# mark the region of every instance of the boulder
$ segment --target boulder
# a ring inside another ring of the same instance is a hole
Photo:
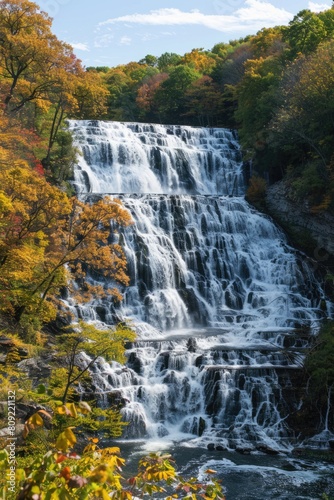
[[[279,453],[279,451],[272,448],[266,445],[261,445],[256,447],[257,450],[267,454],[270,455],[278,455]]]
[[[50,365],[44,362],[39,358],[29,358],[19,362],[17,366],[24,372],[28,373],[29,378],[36,380],[49,377],[51,369]]]

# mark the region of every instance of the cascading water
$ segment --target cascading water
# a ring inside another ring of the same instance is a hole
[[[281,395],[291,385],[289,373],[300,368],[308,335],[322,317],[326,304],[322,291],[304,257],[290,249],[281,231],[267,218],[250,207],[244,199],[244,182],[240,150],[235,134],[229,130],[129,123],[112,123],[92,121],[71,121],[70,126],[82,155],[75,171],[75,184],[78,194],[85,197],[107,194],[116,194],[132,214],[134,225],[118,234],[126,253],[131,284],[124,292],[124,300],[118,310],[105,301],[92,303],[89,309],[81,307],[81,314],[111,324],[116,318],[133,321],[139,338],[129,349],[127,366],[110,365],[101,359],[95,366],[94,381],[96,389],[107,401],[122,400],[125,419],[130,422],[126,432],[129,438],[145,437],[193,440],[232,448],[243,447],[287,448],[292,437],[284,421],[291,408]]]

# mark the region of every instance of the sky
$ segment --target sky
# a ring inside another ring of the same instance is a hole
[[[174,52],[181,55],[195,48],[211,49],[215,44],[237,39],[249,34],[254,34],[264,27],[288,24],[299,11],[307,9],[317,12],[331,8],[331,0],[308,1],[304,0],[122,0],[37,0],[38,5],[53,18],[53,31],[59,39],[72,45],[75,53],[85,66],[106,66],[111,67],[142,59],[148,54],[159,56],[165,52]]]

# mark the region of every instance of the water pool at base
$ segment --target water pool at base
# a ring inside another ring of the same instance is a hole
[[[237,452],[227,452],[211,451],[199,448],[171,444],[162,450],[158,443],[154,444],[141,441],[129,442],[120,441],[119,445],[122,456],[127,460],[126,474],[135,474],[138,461],[142,456],[151,451],[162,451],[170,453],[175,461],[177,469],[182,476],[187,477],[196,476],[203,481],[207,477],[204,471],[209,468],[217,471],[216,477],[222,481],[227,500],[267,500],[271,499],[284,500],[324,500],[324,493],[331,499],[334,495],[334,452],[331,457],[332,463],[320,458],[310,457],[307,452],[298,456],[291,454],[272,456],[260,453],[248,455],[243,455]]]

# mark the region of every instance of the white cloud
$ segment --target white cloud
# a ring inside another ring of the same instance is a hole
[[[73,48],[73,49],[77,50],[86,51],[90,51],[90,50],[87,44],[78,42],[79,43],[70,43],[70,44]]]
[[[231,15],[211,15],[203,14],[198,9],[188,12],[184,12],[176,8],[163,8],[151,11],[147,14],[132,14],[110,19],[100,24],[133,23],[145,25],[163,25],[167,26],[180,25],[199,25],[212,29],[225,32],[230,32],[247,29],[258,29],[279,24],[286,24],[293,18],[293,14],[284,9],[275,7],[269,2],[265,0],[245,0],[245,7],[239,8]]]
[[[113,39],[115,35],[108,33],[107,34],[99,35],[96,36],[94,40],[94,47],[97,48],[101,48],[108,47]]]
[[[317,3],[315,3],[310,1],[308,5],[309,10],[310,10],[313,12],[319,12],[330,9],[332,7],[328,4],[322,3],[323,4]]]
[[[132,39],[130,37],[126,36],[122,36],[119,42],[120,45],[131,45]]]
[[[145,33],[141,35],[141,40],[144,42],[146,42],[154,40],[158,38],[158,36],[150,33]]]

